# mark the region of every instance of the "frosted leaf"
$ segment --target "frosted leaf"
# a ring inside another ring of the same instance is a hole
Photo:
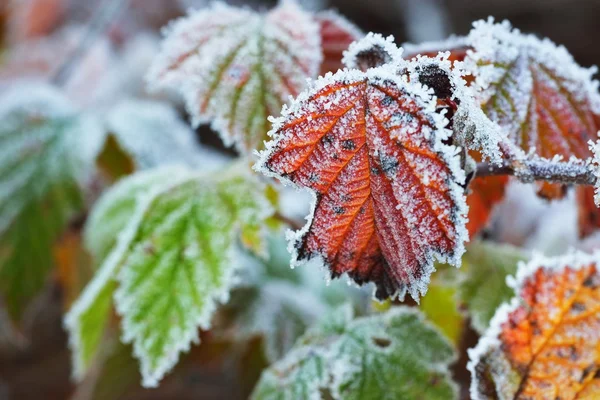
[[[506,280],[515,292],[515,298],[498,308],[488,329],[474,349],[469,350],[470,361],[468,367],[472,374],[471,395],[472,399],[557,398],[579,398],[599,372],[597,347],[600,342],[600,325],[598,295],[600,280],[596,265],[600,255],[572,252],[563,256],[551,258],[536,256],[527,263],[520,264],[515,278]],[[599,396],[597,391],[591,398]]]
[[[409,399],[416,398],[439,399],[452,399],[458,397],[457,388],[450,378],[448,365],[456,359],[452,347],[438,331],[426,321],[417,310],[404,307],[396,307],[384,314],[352,320],[352,311],[348,306],[337,310],[326,317],[321,325],[314,328],[301,338],[287,355],[264,372],[252,395],[252,399],[320,399],[324,397],[335,399]]]
[[[234,8],[218,2],[209,8],[191,13],[187,17],[177,20],[166,30],[161,52],[153,64],[148,75],[149,83],[158,88],[175,88],[183,94],[195,124],[210,122],[212,127],[219,132],[226,146],[234,144],[243,153],[260,146],[268,130],[268,115],[277,115],[290,95],[295,97],[304,87],[307,79],[317,75],[321,62],[319,25],[312,17],[293,2],[285,2],[266,14],[256,13],[244,8]]]
[[[174,108],[167,104],[153,101],[127,100],[116,105],[106,116],[106,127],[109,133],[112,134],[122,149],[131,156],[134,162],[136,169],[140,170],[168,164],[183,164],[193,166],[200,164],[204,161],[199,159],[200,149],[196,141],[195,133],[181,119]]]
[[[485,113],[502,127],[511,140],[527,152],[532,151],[542,157],[551,158],[556,155],[567,157],[573,156],[586,159],[591,155],[587,145],[588,140],[594,139],[600,126],[597,117],[600,110],[600,97],[598,93],[598,82],[592,80],[595,68],[586,69],[579,66],[563,46],[558,46],[547,39],[542,40],[532,35],[525,35],[505,21],[496,25],[491,17],[488,21],[474,22],[474,28],[468,36],[468,42],[472,49],[465,60],[465,67],[475,76],[474,87],[479,90]]]
[[[260,183],[237,167],[224,171],[217,177],[212,174],[197,175],[185,169],[156,170],[127,178],[99,201],[99,213],[115,219],[109,223],[115,228],[123,226],[112,249],[105,258],[98,272],[66,317],[75,351],[74,360],[84,360],[79,365],[86,366],[96,348],[88,342],[104,327],[100,324],[86,325],[86,315],[97,314],[94,310],[104,298],[103,293],[115,281],[114,305],[122,320],[122,341],[133,344],[134,354],[140,361],[143,386],[156,386],[158,382],[176,363],[180,352],[188,350],[192,342],[198,342],[198,328],[207,329],[217,303],[227,301],[232,275],[238,263],[234,250],[241,231],[247,227],[259,225],[273,212]],[[107,239],[103,239],[104,245],[97,248],[103,253],[109,244]],[[124,221],[123,216],[127,209],[131,210],[129,220]],[[134,209],[131,203],[132,196],[136,198]]]
[[[60,236],[72,217],[83,211],[84,201],[81,186],[89,179],[102,134],[99,122],[90,117],[80,114],[58,90],[40,83],[16,84],[0,96],[0,206],[0,287],[12,318],[18,318],[30,299],[43,287],[49,270],[53,265],[53,244]]]
[[[417,300],[426,290],[435,257],[459,265],[466,241],[464,192],[461,186],[464,180],[457,148],[443,144],[450,132],[444,128],[446,121],[436,110],[436,104],[427,88],[415,82],[408,82],[397,76],[393,66],[370,69],[365,73],[358,71],[342,71],[318,80],[306,91],[302,93],[274,124],[271,141],[260,155],[256,168],[267,175],[278,177],[287,183],[310,189],[314,196],[313,210],[304,228],[290,235],[290,248],[293,265],[303,264],[312,259],[321,259],[328,267],[333,278],[346,273],[358,283],[374,282],[377,286],[377,297],[403,296],[407,291]]]
[[[460,278],[458,288],[458,298],[466,307],[473,327],[477,332],[482,333],[488,328],[489,323],[499,305],[511,299],[512,291],[506,284],[506,278],[516,272],[518,262],[525,260],[525,254],[514,247],[503,244],[480,242],[470,243],[463,259],[463,266],[460,271]]]
[[[315,19],[320,25],[321,44],[323,57],[320,71],[322,76],[328,72],[334,72],[343,67],[342,64],[343,53],[351,43],[363,36],[362,32],[353,24],[335,11],[326,11],[315,14]]]

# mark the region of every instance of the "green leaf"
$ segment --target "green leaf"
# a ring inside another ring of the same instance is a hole
[[[454,344],[458,345],[461,339],[463,328],[464,318],[461,312],[459,311],[456,297],[457,289],[454,285],[436,280],[437,274],[434,274],[432,281],[429,286],[427,294],[421,299],[420,309],[432,323],[436,325]]]
[[[0,98],[0,199],[0,289],[12,318],[18,319],[31,299],[41,290],[54,263],[53,258],[53,246],[72,218],[84,209],[84,198],[80,187],[89,177],[95,156],[103,134],[99,124],[95,119],[80,114],[57,89],[45,86],[21,84],[5,92]]]
[[[471,326],[481,334],[485,331],[497,308],[512,297],[513,291],[506,285],[506,277],[514,275],[517,269],[518,262],[526,260],[526,255],[516,247],[504,244],[480,242],[474,242],[469,245],[465,254],[460,272],[461,277],[458,289],[458,299],[465,304],[471,318]]]
[[[323,324],[315,328],[302,337],[288,355],[264,372],[253,394],[253,399],[296,399],[300,398],[365,399],[448,399],[457,398],[457,387],[451,380],[447,367],[455,358],[454,350],[441,333],[426,322],[417,309],[404,307],[396,307],[383,314],[352,320],[352,312],[348,306],[337,310],[325,319]]]
[[[93,280],[65,319],[73,340],[74,360],[82,359],[85,365],[90,365],[85,346],[77,346],[78,341],[83,344],[98,334],[97,324],[86,325],[85,315],[103,303],[103,293],[111,290],[112,282],[116,281],[115,306],[122,319],[122,341],[133,344],[134,354],[140,361],[143,386],[156,386],[161,378],[176,364],[180,352],[188,350],[192,342],[198,342],[198,328],[208,328],[217,303],[227,300],[234,270],[238,263],[235,251],[241,229],[249,225],[260,225],[272,212],[262,184],[238,166],[216,174],[196,174],[184,169],[168,172],[157,170],[146,175],[127,178],[115,189],[115,193],[109,192],[98,215],[118,215],[114,227],[123,226],[123,216],[129,212],[130,217],[118,236],[115,244]],[[97,247],[103,254],[109,245],[106,235],[101,235],[102,246]],[[136,198],[136,208],[130,213],[132,196]],[[127,193],[127,187],[138,194]]]
[[[93,256],[98,266],[107,256],[116,244],[118,235],[130,222],[140,201],[140,196],[143,196],[168,182],[169,178],[183,172],[177,167],[165,167],[160,169],[140,172],[128,179],[123,179],[116,184],[97,201],[86,223],[84,237],[86,246]]]

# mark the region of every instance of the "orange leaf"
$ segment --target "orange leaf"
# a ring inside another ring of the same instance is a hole
[[[397,66],[393,65],[361,71],[342,71],[318,80],[310,89],[299,96],[290,109],[284,109],[282,118],[275,120],[271,134],[274,138],[263,152],[257,168],[270,175],[311,190],[315,199],[313,214],[306,226],[292,237],[293,264],[300,264],[314,258],[321,258],[329,268],[332,278],[346,273],[359,284],[374,282],[377,287],[376,296],[381,299],[398,294],[402,299],[407,290],[415,300],[425,292],[433,266],[433,257],[459,265],[466,239],[464,191],[460,185],[464,182],[464,172],[460,169],[457,148],[442,143],[450,132],[444,129],[445,119],[435,112],[435,99],[419,83],[411,83],[395,74]]]
[[[508,176],[492,176],[483,178],[477,177],[472,180],[469,185],[469,193],[467,197],[467,204],[469,208],[467,227],[470,237],[474,237],[478,232],[486,226],[489,221],[494,206],[504,198],[505,188],[508,182]]]
[[[573,399],[585,394],[597,399],[600,395],[595,377],[600,370],[600,277],[596,265],[600,252],[592,256],[581,253],[573,253],[560,258],[534,258],[529,264],[520,266],[516,279],[511,282],[517,295],[510,303],[500,307],[492,321],[491,326],[474,349],[469,351],[470,359],[469,368],[473,375],[471,394],[474,399]]]
[[[343,67],[342,62],[343,53],[351,43],[363,36],[359,29],[339,14],[333,11],[326,11],[318,14],[314,17],[320,26],[321,42],[323,56],[323,60],[321,66],[321,74],[323,75],[329,72],[334,72]]]

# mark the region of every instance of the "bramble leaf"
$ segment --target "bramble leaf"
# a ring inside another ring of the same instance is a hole
[[[256,400],[309,398],[352,399],[450,399],[457,398],[457,389],[450,377],[448,366],[455,358],[453,348],[441,334],[427,322],[417,310],[405,307],[396,307],[383,314],[352,320],[352,308],[344,307],[329,315],[320,326],[315,327],[300,339],[288,355],[264,371],[251,397]]]
[[[112,241],[108,240],[110,231],[123,227],[115,243],[92,281],[66,317],[65,322],[70,331],[76,368],[80,377],[97,349],[99,333],[103,330],[103,322],[87,322],[93,317],[98,321],[106,316],[114,289],[115,308],[122,318],[122,341],[133,344],[134,354],[140,361],[144,386],[154,386],[176,363],[180,352],[189,349],[191,342],[198,342],[198,327],[207,328],[217,303],[227,299],[232,276],[237,263],[234,250],[242,228],[259,225],[272,211],[261,184],[237,168],[224,171],[217,177],[208,174],[198,175],[185,169],[154,170],[127,178],[100,202],[98,213],[115,219],[100,237],[102,244],[97,247],[97,253],[105,254]],[[92,223],[101,219],[91,218]]]
[[[44,285],[48,271],[54,266],[52,247],[72,218],[84,209],[84,200],[81,185],[89,177],[101,135],[100,124],[94,119],[82,116],[58,90],[41,84],[19,84],[5,92],[0,98],[0,210],[0,289],[12,318],[18,319],[28,303]]]
[[[358,283],[374,282],[377,287],[376,295],[381,299],[397,294],[402,298],[407,291],[416,299],[425,292],[435,257],[458,265],[463,251],[466,235],[464,215],[466,210],[463,191],[464,176],[456,148],[443,143],[450,133],[444,128],[445,118],[435,112],[435,100],[421,84],[406,81],[394,73],[396,65],[371,69],[366,72],[342,71],[318,80],[293,103],[274,124],[272,136],[256,167],[268,175],[277,176],[285,182],[310,189],[315,198],[312,215],[306,226],[291,237],[292,264],[302,264],[313,258],[322,258],[334,278],[346,273]]]
[[[598,93],[598,82],[592,79],[595,68],[586,69],[579,66],[563,46],[558,46],[547,39],[541,40],[532,35],[525,35],[505,21],[495,25],[492,20],[476,22],[467,40],[472,48],[465,60],[465,64],[475,77],[475,86],[479,89],[485,113],[502,127],[510,139],[527,153],[534,152],[540,157],[551,159],[555,156],[561,156],[567,159],[573,156],[585,160],[592,155],[588,147],[588,141],[596,139],[600,124],[600,97]],[[540,186],[540,195],[549,198],[560,198],[565,194],[558,185],[545,183]]]
[[[473,399],[524,399],[528,398],[545,399],[574,399],[586,393],[591,399],[599,396],[600,392],[588,393],[595,385],[595,378],[600,368],[598,349],[600,342],[600,305],[599,301],[600,279],[596,265],[599,254],[571,253],[562,257],[552,258],[535,257],[527,264],[520,265],[515,279],[510,282],[515,291],[515,296],[510,303],[506,303],[497,310],[488,329],[475,348],[469,351],[470,361],[468,367],[472,374],[471,395]]]
[[[185,96],[188,108],[194,119],[195,124],[211,122],[213,128],[218,131],[226,145],[235,144],[238,150],[246,153],[260,146],[269,128],[267,119],[268,115],[278,115],[281,108],[290,95],[295,96],[304,88],[306,79],[317,76],[321,63],[320,26],[309,13],[305,12],[294,2],[284,2],[266,14],[260,14],[244,8],[236,8],[218,3],[204,10],[194,12],[172,24],[167,31],[160,55],[155,60],[148,77],[149,82],[156,87],[177,89]]]

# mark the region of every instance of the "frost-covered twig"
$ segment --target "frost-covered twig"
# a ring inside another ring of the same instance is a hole
[[[592,164],[572,162],[566,162],[542,159],[536,159],[532,160],[520,160],[517,166],[513,164],[505,163],[501,165],[497,165],[488,163],[477,163],[476,175],[480,177],[503,175],[510,175],[516,177],[523,182],[544,181],[555,183],[586,185],[595,185],[597,180]]]
[[[81,41],[70,56],[63,63],[52,78],[52,83],[58,86],[64,85],[74,69],[80,62],[96,40],[106,29],[109,24],[115,21],[117,17],[128,3],[128,0],[106,0],[108,4],[97,8],[89,21],[87,29]]]

